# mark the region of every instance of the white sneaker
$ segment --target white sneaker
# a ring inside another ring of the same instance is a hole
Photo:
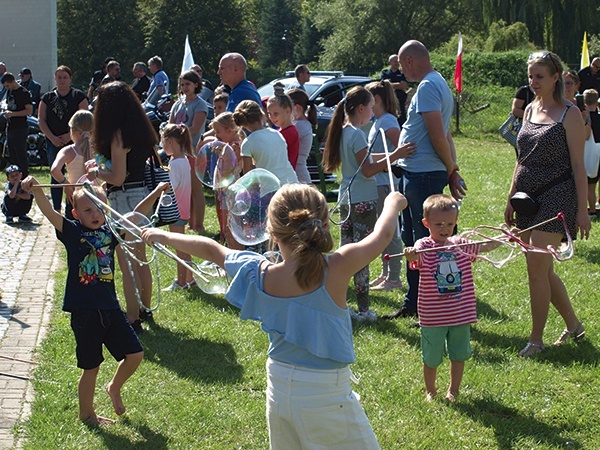
[[[359,313],[363,320],[364,321],[368,322],[373,323],[377,321],[377,316],[372,310],[368,310]]]
[[[162,289],[162,292],[168,292],[177,290],[181,290],[185,288],[185,286],[182,286],[178,284],[177,280],[172,280],[174,281],[170,285],[165,288]]]

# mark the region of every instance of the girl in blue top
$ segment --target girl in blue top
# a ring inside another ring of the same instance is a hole
[[[340,245],[359,242],[372,232],[377,217],[376,206],[378,197],[377,184],[373,175],[387,168],[385,155],[368,155],[366,136],[361,129],[370,121],[373,115],[374,97],[365,87],[358,86],[350,90],[344,99],[338,103],[328,129],[326,144],[323,156],[323,167],[326,172],[333,172],[341,167],[342,179],[339,190],[340,199],[348,190],[350,195],[349,215],[344,212],[349,207],[342,204],[342,216],[349,218],[341,225],[340,236]],[[369,268],[368,263],[353,275],[358,306],[358,314],[351,312],[354,319],[360,322],[374,322],[377,318],[374,312],[369,309]],[[391,163],[414,149],[413,143],[407,143],[389,153]],[[365,158],[367,159],[359,172],[358,169]],[[350,186],[350,181],[356,172],[357,175]]]
[[[372,233],[359,242],[346,245],[327,256],[334,246],[329,227],[329,209],[325,197],[310,185],[293,184],[283,186],[272,198],[268,211],[268,226],[273,242],[279,245],[283,262],[271,263],[263,256],[252,252],[231,250],[206,237],[170,233],[157,229],[143,230],[142,237],[150,244],[159,242],[214,262],[225,268],[233,279],[226,295],[228,301],[241,309],[240,318],[260,321],[270,340],[267,364],[267,415],[271,449],[329,448],[334,449],[380,449],[377,440],[362,408],[350,386],[351,374],[348,365],[355,361],[351,323],[345,293],[351,276],[379,255],[395,233],[399,211],[407,206],[406,199],[399,193],[390,194],[386,199],[384,210]]]

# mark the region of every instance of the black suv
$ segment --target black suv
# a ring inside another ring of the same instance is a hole
[[[316,133],[320,143],[323,144],[325,140],[325,133],[336,105],[344,98],[346,92],[353,87],[358,85],[363,86],[372,81],[371,78],[359,76],[346,76],[340,71],[311,71],[311,76],[309,81],[304,86],[310,100],[314,101],[318,108],[318,125]],[[285,77],[276,79],[258,89],[261,98],[270,97],[273,93],[273,84],[280,82],[284,85],[286,90],[294,86],[297,82],[293,71],[287,71]]]
[[[311,71],[310,80],[304,86],[310,100],[314,101],[317,106],[317,127],[315,131],[322,152],[324,145],[327,127],[331,120],[335,107],[344,97],[347,91],[355,86],[363,86],[372,81],[371,78],[359,76],[346,76],[340,71]],[[298,84],[293,71],[287,71],[285,77],[276,79],[258,89],[261,98],[267,98],[273,95],[273,84],[279,82],[283,84],[286,90]],[[311,151],[307,164],[313,182],[319,182],[319,174],[315,155]],[[332,181],[336,179],[335,175],[325,173],[326,181]]]

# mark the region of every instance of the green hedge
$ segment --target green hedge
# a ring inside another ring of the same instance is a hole
[[[493,85],[516,88],[527,83],[527,59],[530,52],[525,51],[517,51],[486,53],[475,53],[463,54],[463,89],[470,85],[473,86],[486,86]],[[438,54],[432,53],[431,58],[434,66],[445,78],[450,83],[452,83],[456,59]]]

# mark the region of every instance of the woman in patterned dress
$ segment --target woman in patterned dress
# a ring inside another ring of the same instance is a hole
[[[564,90],[562,76],[562,64],[558,56],[550,52],[540,52],[530,55],[528,63],[529,83],[537,98],[526,108],[523,123],[517,142],[518,159],[509,194],[509,199],[518,191],[532,194],[553,180],[558,180],[566,175],[566,179],[552,186],[537,197],[540,207],[534,216],[528,217],[515,212],[509,201],[505,211],[505,220],[508,225],[516,224],[518,228],[525,229],[556,216],[560,212],[564,213],[569,231],[574,238],[578,230],[582,238],[588,238],[591,225],[587,213],[587,183],[583,160],[584,136],[583,123],[579,109],[564,99]],[[532,316],[532,330],[527,344],[518,354],[523,357],[531,357],[545,350],[543,334],[551,302],[565,321],[566,328],[553,345],[561,345],[571,338],[575,340],[581,339],[585,333],[584,327],[575,314],[563,282],[553,269],[553,259],[550,254],[537,252],[526,253]],[[558,247],[565,234],[562,221],[556,220],[522,234],[522,239],[536,247],[545,249],[550,245]]]

